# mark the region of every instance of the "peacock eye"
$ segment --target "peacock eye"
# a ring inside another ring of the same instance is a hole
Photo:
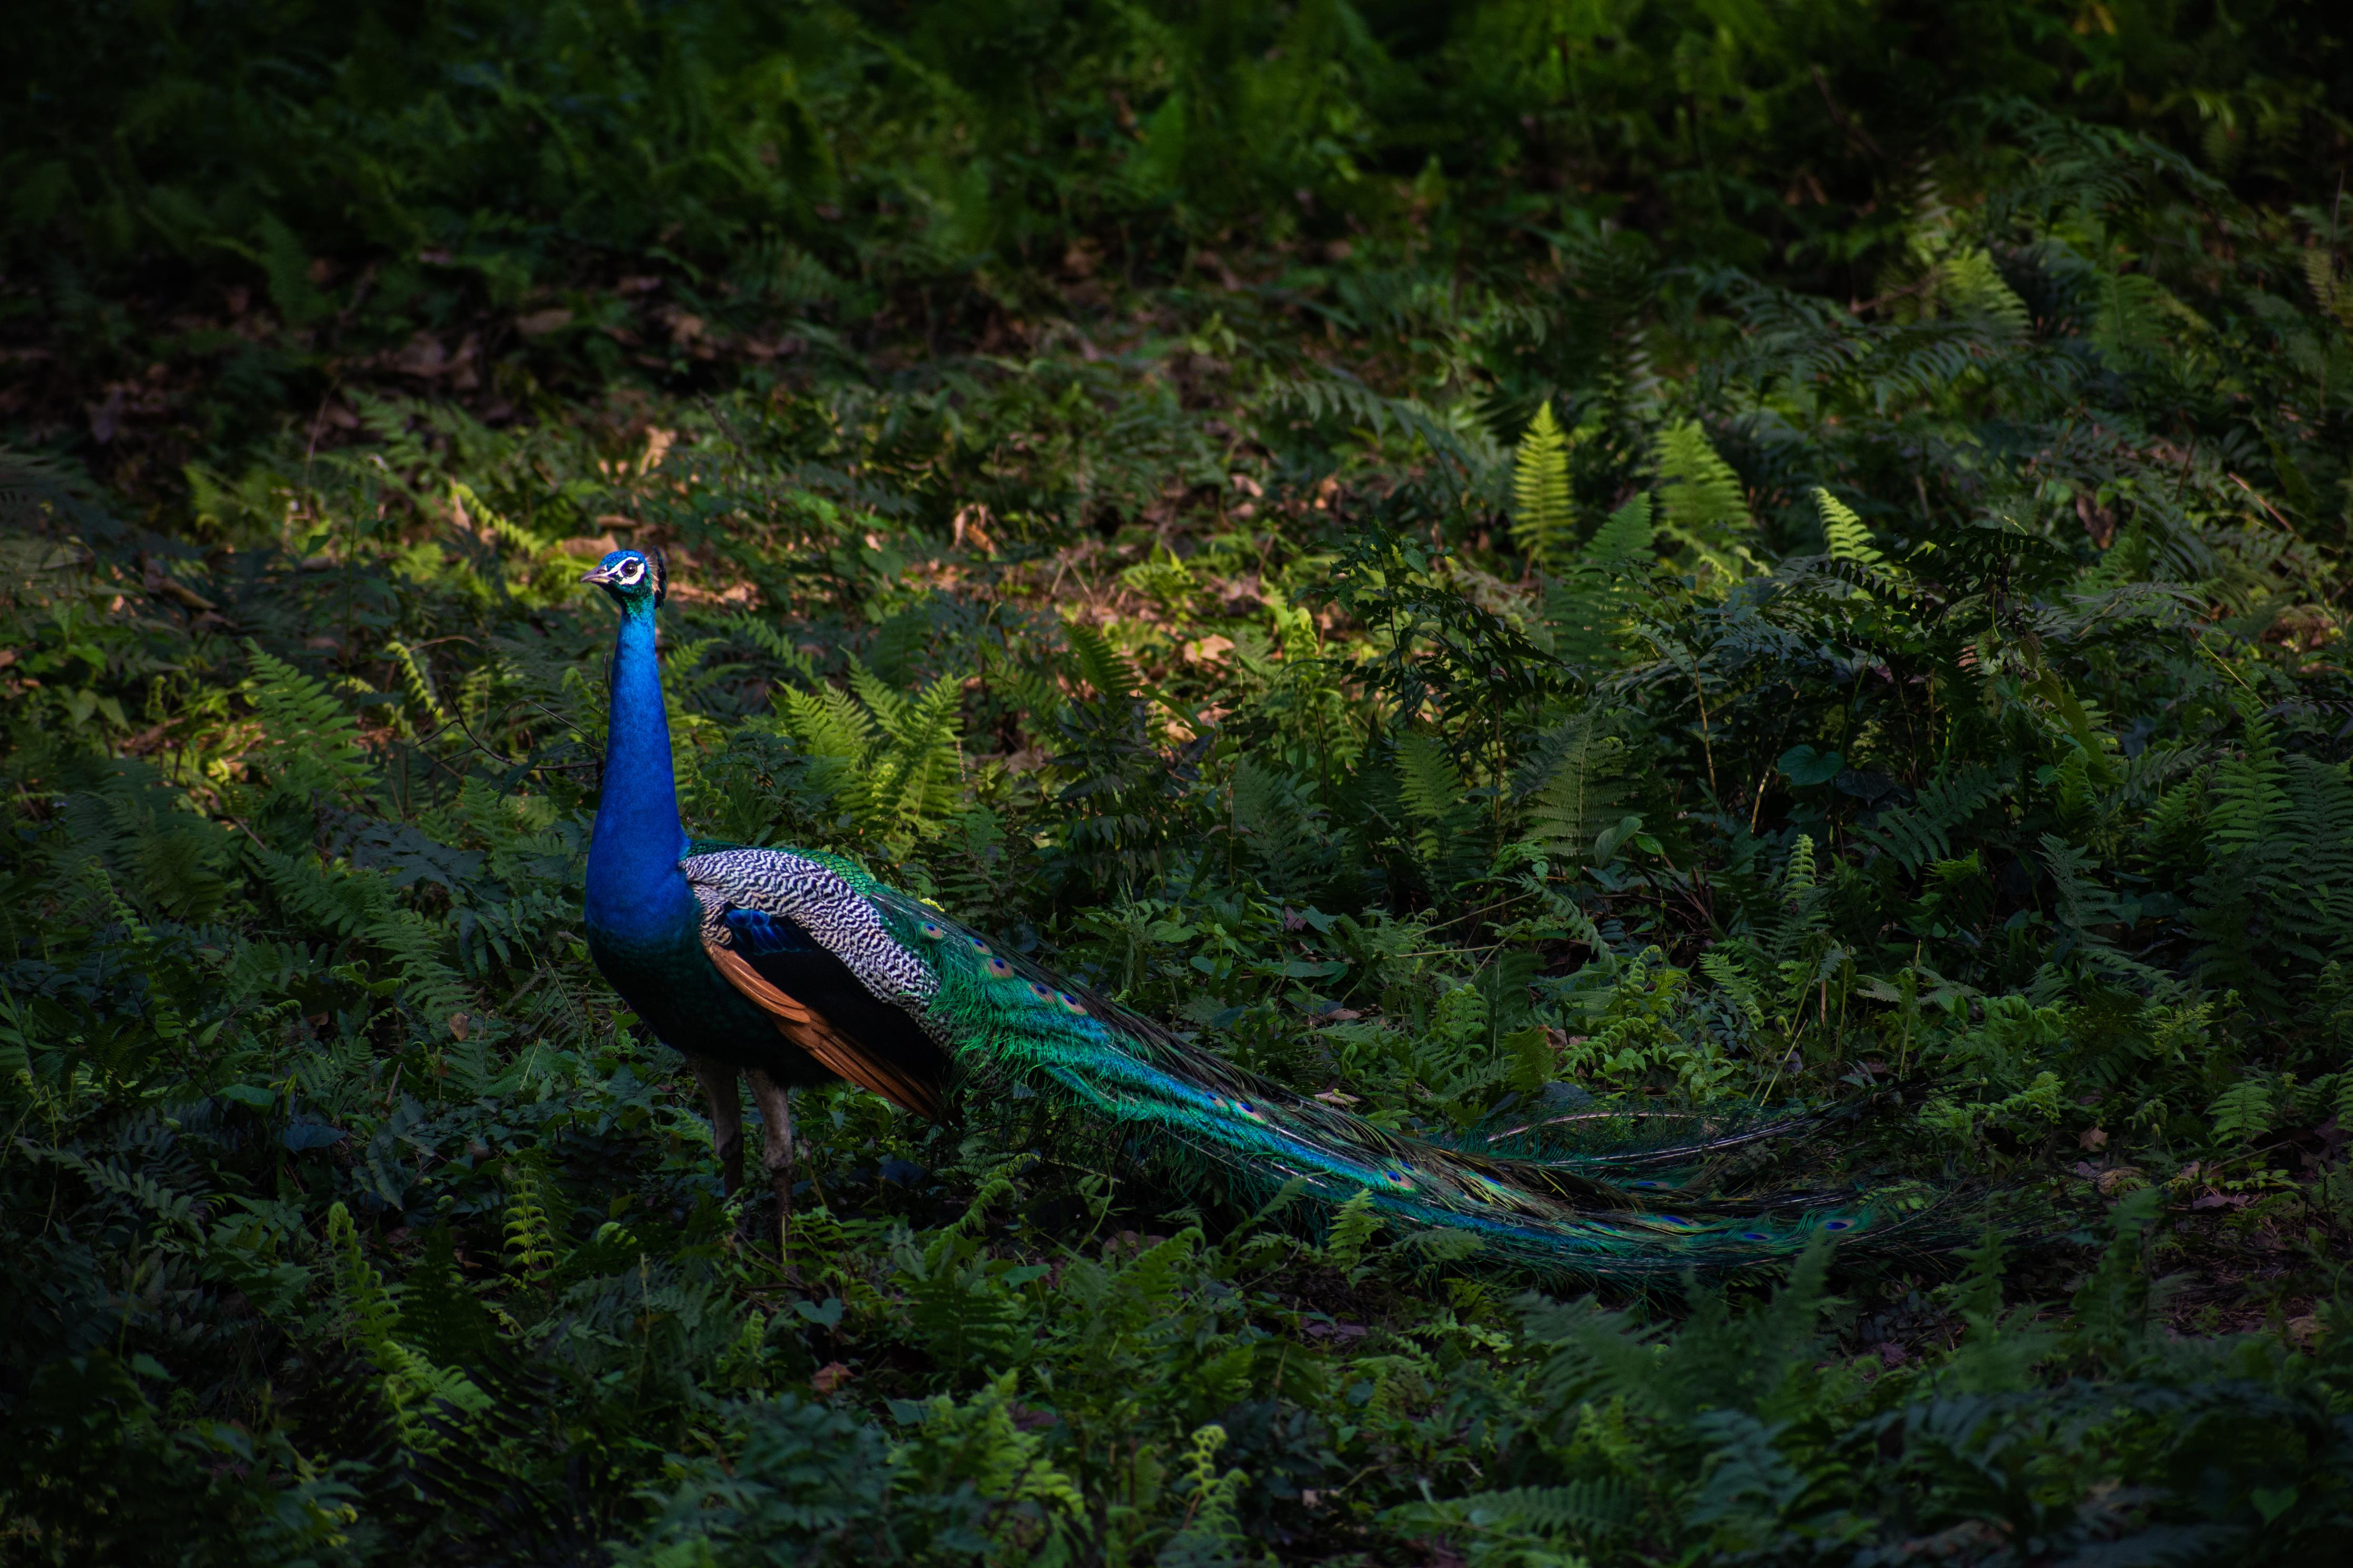
[[[918,929],[923,936],[928,940],[936,941],[943,939],[946,934],[945,929],[936,922],[927,921],[921,923]]]
[[[987,966],[991,975],[999,978],[1009,976],[1012,973],[1012,968],[1008,962],[1001,957],[992,955]]]
[[[1054,994],[1051,988],[1033,981],[1030,984],[1030,989],[1034,996],[1042,1001],[1050,1000]]]
[[[1069,1012],[1079,1015],[1085,1015],[1085,1007],[1076,996],[1065,991],[1057,994],[1060,1005]]]
[[[977,935],[967,938],[973,950],[977,953],[984,955],[990,953],[991,950],[987,942]]]

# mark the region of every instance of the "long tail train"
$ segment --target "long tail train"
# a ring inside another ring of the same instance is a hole
[[[1283,1089],[1189,1044],[1166,1028],[993,945],[983,936],[830,856],[772,850],[721,850],[682,862],[706,910],[705,939],[715,963],[759,970],[818,948],[843,964],[863,990],[911,1019],[953,1062],[954,1097],[965,1106],[1051,1119],[1062,1135],[1124,1160],[1143,1159],[1187,1182],[1208,1181],[1239,1203],[1262,1204],[1287,1190],[1327,1215],[1361,1192],[1391,1225],[1475,1236],[1489,1258],[1542,1272],[1640,1281],[1753,1268],[1793,1256],[1824,1234],[1886,1249],[1917,1237],[1924,1219],[1917,1200],[1899,1190],[1863,1195],[1790,1194],[1745,1201],[1676,1179],[1678,1170],[1802,1131],[1810,1117],[1672,1117],[1647,1131],[1637,1118],[1605,1111],[1506,1119],[1445,1142],[1398,1135],[1331,1104]],[[858,1035],[816,1019],[831,1066],[912,1110],[937,1117],[941,1098],[873,1049],[860,1062]],[[804,1002],[795,1022],[777,1024],[797,1040],[812,1027]]]

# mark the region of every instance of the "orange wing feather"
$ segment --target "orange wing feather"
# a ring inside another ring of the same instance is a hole
[[[890,1063],[866,1054],[815,1010],[770,983],[736,952],[705,942],[706,952],[723,976],[749,999],[768,1014],[781,1035],[836,1074],[877,1094],[905,1110],[936,1123],[947,1121],[944,1109],[935,1089],[911,1078]]]

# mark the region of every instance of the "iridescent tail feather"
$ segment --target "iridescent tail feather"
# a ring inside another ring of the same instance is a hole
[[[1251,1073],[1091,991],[1055,975],[832,856],[743,848],[696,855],[682,863],[702,905],[713,963],[764,1005],[785,1037],[822,1049],[837,1072],[934,1118],[953,1101],[968,1120],[1025,1120],[1071,1152],[1114,1166],[1145,1163],[1185,1186],[1215,1188],[1233,1202],[1256,1208],[1284,1194],[1302,1216],[1330,1215],[1359,1194],[1393,1227],[1475,1237],[1489,1258],[1546,1274],[1649,1281],[1770,1265],[1830,1235],[1887,1247],[1919,1232],[1920,1218],[1905,1194],[1809,1193],[1741,1196],[1715,1180],[1727,1162],[1810,1129],[1811,1118],[1752,1112],[1628,1112],[1574,1107],[1497,1117],[1466,1133],[1430,1140],[1404,1135]]]
[[[1308,1214],[1331,1213],[1361,1192],[1383,1218],[1404,1229],[1442,1229],[1477,1237],[1490,1257],[1546,1273],[1643,1280],[1752,1268],[1798,1254],[1820,1234],[1884,1247],[1919,1236],[1924,1220],[1908,1194],[1781,1194],[1745,1199],[1689,1179],[1716,1163],[1810,1131],[1818,1118],[1747,1112],[1628,1112],[1585,1109],[1540,1116],[1499,1117],[1458,1137],[1431,1141],[1391,1132],[1343,1109],[1276,1085],[984,939],[913,900],[876,889],[875,905],[907,928],[941,978],[929,1011],[935,1035],[955,1057],[964,1104],[1051,1117],[1060,1140],[1092,1145],[1108,1162],[1145,1162],[1187,1184],[1213,1186],[1236,1202],[1257,1206],[1289,1190]]]

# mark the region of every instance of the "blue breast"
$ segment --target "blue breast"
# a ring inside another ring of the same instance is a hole
[[[678,1050],[758,1066],[777,1050],[774,1024],[721,975],[710,961],[702,942],[700,906],[681,875],[619,880],[597,878],[593,856],[585,924],[591,955],[602,973],[659,1038]]]

